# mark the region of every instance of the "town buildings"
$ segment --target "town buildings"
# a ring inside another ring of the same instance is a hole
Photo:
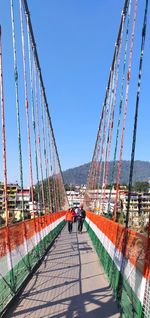
[[[133,192],[130,197],[130,201],[129,218],[129,227],[136,228],[138,229],[146,227],[149,221],[150,209],[150,192],[144,193],[139,193]],[[126,193],[122,199],[123,199],[123,209],[124,215],[126,215],[128,202],[128,194]]]
[[[116,192],[115,188],[102,190],[103,189],[95,190],[97,189],[91,190],[86,191],[85,203],[85,207],[97,214],[105,215],[109,214],[111,218],[114,213],[115,206],[116,204],[116,209],[117,221],[125,225],[126,214],[127,216],[128,196],[128,192],[127,188],[122,186],[119,191],[117,202],[116,199]],[[149,222],[150,208],[150,192],[145,193],[145,192],[138,193],[136,192],[132,192],[130,198],[130,200],[128,226],[137,230],[141,230],[145,228]],[[76,192],[76,200],[80,201],[80,197],[78,197]],[[73,193],[72,198],[74,199]],[[80,191],[77,192],[80,193]],[[83,196],[82,199],[83,201]]]
[[[81,203],[86,202],[85,207],[94,212],[99,214],[106,215],[108,214],[113,215],[116,202],[116,192],[115,188],[102,190],[103,189],[96,190],[92,190],[86,191],[86,185],[76,186],[74,190],[66,191],[68,199],[69,206],[80,206]],[[22,202],[24,202],[23,208],[25,218],[32,218],[37,211],[37,215],[41,212],[42,208],[37,202],[34,202],[34,207],[31,200],[30,188],[28,187],[23,189],[23,192],[18,184],[8,184],[7,187],[8,199],[8,203],[9,219],[10,223],[21,220],[22,216]],[[150,209],[150,192],[142,193],[132,192],[130,198],[129,221],[128,225],[132,228],[139,230],[145,228],[149,221]],[[126,217],[127,212],[128,200],[128,191],[125,187],[121,187],[119,191],[116,210],[117,214],[117,219],[118,223],[121,215],[123,224]],[[4,225],[6,217],[5,204],[5,197],[4,184],[0,182],[0,225]],[[84,196],[86,192],[86,198]]]
[[[8,202],[8,210],[14,210],[14,209],[16,206],[16,198],[18,186],[17,184],[8,184],[7,186]],[[5,196],[4,187],[4,183],[0,183],[0,213],[5,210]]]
[[[30,188],[25,188],[24,187],[23,192],[20,187],[17,183],[15,184],[12,183],[7,185],[7,194],[9,218],[9,222],[17,221],[21,220],[22,216],[22,202],[24,203],[23,207],[24,209],[25,217],[27,217],[28,212],[29,214],[30,200]],[[0,224],[3,224],[6,218],[5,203],[5,194],[4,183],[1,182],[0,185]]]

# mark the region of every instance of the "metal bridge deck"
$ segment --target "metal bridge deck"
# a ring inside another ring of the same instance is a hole
[[[20,295],[18,301],[15,302],[6,315],[7,318],[17,317],[15,318],[51,318],[49,317],[58,318],[79,318],[83,317],[90,318],[99,318],[97,317],[108,318],[110,317],[115,318],[120,317],[119,311],[113,297],[111,289],[105,277],[97,256],[94,250],[91,242],[89,236],[84,229],[82,234],[78,234],[76,228],[76,224],[74,224],[73,232],[70,235],[67,230],[67,226],[65,227],[44,259],[43,263],[42,263]]]

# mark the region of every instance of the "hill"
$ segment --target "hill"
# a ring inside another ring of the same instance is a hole
[[[67,184],[76,184],[80,185],[82,184],[86,184],[90,166],[90,163],[87,163],[80,166],[70,169],[63,171],[64,182]],[[137,160],[136,162],[135,160],[134,168],[133,183],[137,181],[148,181],[150,178],[150,162]],[[121,178],[121,184],[126,183],[124,184],[128,184],[129,177],[130,161],[122,161]],[[108,183],[110,183],[111,179],[112,170],[113,164],[112,160],[109,164],[109,168]],[[117,166],[116,164],[114,182],[116,181],[117,173]]]

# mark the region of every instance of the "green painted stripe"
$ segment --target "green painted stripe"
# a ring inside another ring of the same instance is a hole
[[[115,264],[110,256],[103,246],[98,238],[87,222],[85,222],[85,226],[89,234],[94,246],[97,253],[100,261],[103,267],[111,286],[112,287],[115,298],[117,300],[122,312],[122,317],[127,318],[141,318],[142,316],[142,305],[138,298],[130,286],[128,282],[123,276],[117,268]]]
[[[8,304],[19,290],[23,284],[25,280],[29,275],[34,268],[39,262],[42,257],[43,256],[53,240],[56,238],[61,231],[65,224],[64,220],[60,223],[37,244],[30,253],[29,253],[24,257],[22,259],[13,269],[12,271],[9,272],[4,277],[0,279],[0,313],[2,313]],[[15,282],[14,286],[11,280],[12,272],[13,271],[14,278]]]

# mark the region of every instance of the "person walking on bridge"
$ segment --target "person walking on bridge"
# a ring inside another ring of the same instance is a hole
[[[74,217],[75,217],[75,213],[73,209],[71,208],[67,211],[65,219],[68,223],[68,230],[70,234],[72,232]]]
[[[78,225],[78,233],[82,233],[83,225],[86,215],[86,213],[84,209],[83,208],[83,204],[81,204],[79,208],[77,213]]]

